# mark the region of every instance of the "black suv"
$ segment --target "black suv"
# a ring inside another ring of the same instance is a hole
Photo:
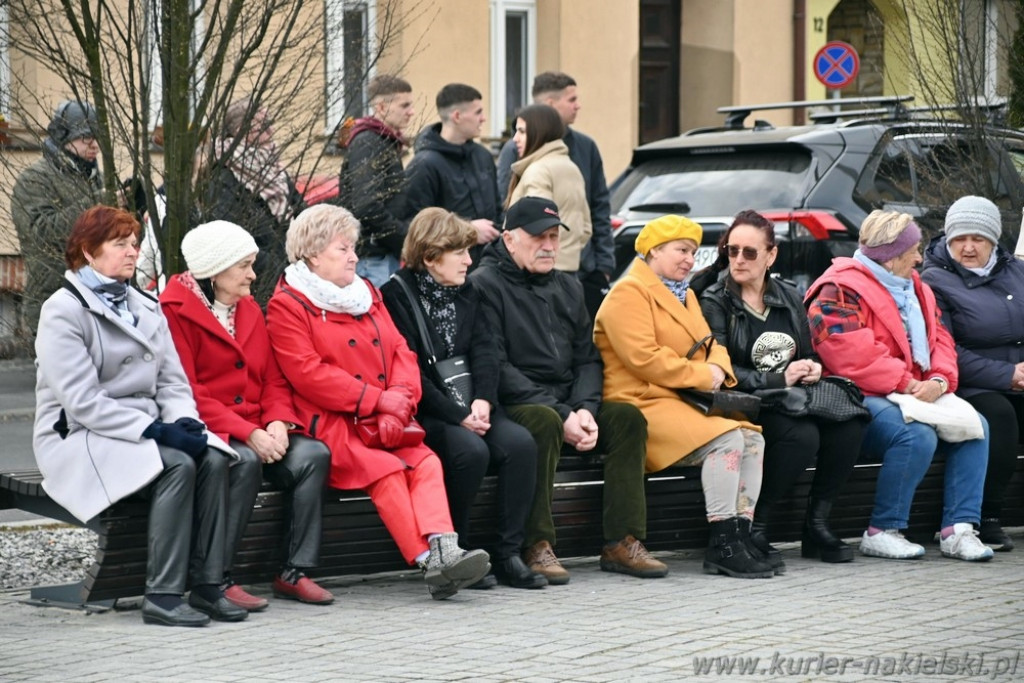
[[[1003,244],[1013,251],[1019,229],[1020,207],[1024,206],[1024,132],[991,123],[972,126],[943,120],[915,118],[920,112],[903,106],[909,96],[772,104],[718,109],[728,115],[725,127],[699,129],[635,149],[628,169],[613,183],[611,199],[618,277],[635,255],[632,243],[645,222],[665,213],[683,214],[703,224],[704,236],[695,270],[715,260],[717,241],[740,209],[755,209],[776,222],[779,250],[775,270],[804,288],[838,256],[850,256],[856,248],[858,226],[869,212],[879,207],[913,214],[929,236],[941,232],[946,208],[957,198],[971,193],[987,196],[999,206],[1004,218]],[[875,109],[811,115],[814,124],[780,128],[758,120],[751,129],[742,122],[755,110],[835,105],[873,105]]]

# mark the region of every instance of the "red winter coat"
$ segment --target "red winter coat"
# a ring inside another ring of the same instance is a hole
[[[282,279],[268,306],[268,329],[279,365],[294,389],[296,408],[313,436],[327,444],[333,454],[329,485],[341,489],[364,489],[384,476],[418,464],[433,453],[426,445],[389,451],[366,447],[354,431],[354,416],[366,417],[375,413],[378,399],[386,388],[404,387],[417,404],[421,397],[420,370],[416,358],[394,325],[382,302],[379,291],[372,287],[373,303],[367,314],[355,316],[321,310]]]
[[[894,392],[903,392],[912,379],[923,380],[939,376],[947,380],[950,393],[957,389],[958,367],[953,339],[941,323],[934,293],[920,278],[917,272],[912,272],[914,288],[923,312],[930,351],[930,369],[924,372],[912,359],[910,342],[895,302],[888,290],[861,264],[852,258],[836,258],[829,269],[812,284],[806,294],[813,346],[828,374],[850,378],[867,396],[884,396]]]
[[[180,282],[180,276],[173,276],[159,298],[176,348],[192,388],[200,417],[212,431],[226,441],[230,437],[246,443],[252,431],[277,420],[296,424],[301,429],[308,424],[298,417],[294,408],[291,389],[281,372],[274,357],[262,312],[252,297],[247,297],[238,302],[236,310],[236,337],[232,338],[210,310]]]

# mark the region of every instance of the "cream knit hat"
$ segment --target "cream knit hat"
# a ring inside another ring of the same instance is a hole
[[[215,220],[198,226],[188,232],[183,239],[181,245],[181,252],[192,275],[198,280],[205,279],[224,271],[248,256],[256,254],[259,250],[251,234],[237,224],[222,220]]]

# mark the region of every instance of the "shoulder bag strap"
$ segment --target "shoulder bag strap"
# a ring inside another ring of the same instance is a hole
[[[391,275],[390,279],[398,284],[409,301],[412,309],[424,351],[427,355],[428,364],[432,366],[436,363],[436,356],[425,319],[422,312],[420,304],[417,297],[407,283],[396,273]]]

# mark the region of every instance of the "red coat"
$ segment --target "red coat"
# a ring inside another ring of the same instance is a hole
[[[306,423],[297,416],[293,403],[291,390],[274,357],[262,312],[251,296],[238,301],[236,312],[236,337],[232,338],[210,310],[174,276],[159,298],[176,348],[192,388],[200,416],[210,430],[226,441],[230,436],[245,443],[254,429],[261,428],[276,420],[293,423],[302,428]]]
[[[418,402],[421,396],[420,372],[416,357],[394,325],[376,288],[372,288],[373,302],[367,314],[356,316],[322,310],[282,280],[268,305],[268,328],[279,365],[294,389],[296,407],[300,416],[310,427],[311,435],[325,442],[333,453],[329,486],[341,489],[363,489],[386,475],[417,465],[433,453],[426,445],[389,451],[366,447],[354,431],[354,416],[366,417],[375,413],[377,401],[385,388],[402,387]]]
[[[950,393],[957,389],[958,369],[953,338],[941,323],[934,293],[920,278],[916,271],[912,273],[914,288],[924,316],[930,353],[930,369],[924,372],[913,362],[910,342],[895,302],[888,290],[861,264],[852,258],[836,258],[829,269],[812,284],[804,299],[808,304],[813,346],[828,374],[850,378],[866,396],[881,396],[903,391],[912,379],[923,380],[938,376],[948,380]]]

